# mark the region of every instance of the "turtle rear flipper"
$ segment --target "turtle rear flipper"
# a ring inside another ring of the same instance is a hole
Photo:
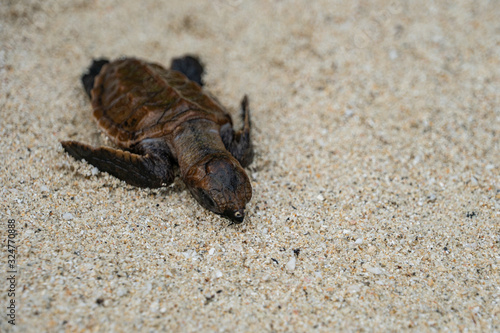
[[[187,55],[180,58],[174,58],[171,63],[171,70],[175,70],[182,73],[192,81],[197,82],[200,86],[204,85],[202,78],[204,71],[203,66],[198,58],[194,56]]]
[[[173,170],[169,162],[158,158],[152,154],[141,155],[118,149],[114,149],[109,147],[103,147],[95,148],[89,145],[74,141],[62,141],[61,143],[64,149],[77,160],[83,159],[98,168],[99,170],[104,171],[132,185],[140,187],[159,188],[157,187],[166,186],[173,182],[174,176]]]
[[[109,60],[105,59],[101,59],[97,60],[93,60],[92,64],[88,69],[87,73],[86,73],[81,76],[81,80],[85,90],[90,99],[91,96],[91,90],[93,89],[95,77],[99,74],[102,68],[105,64],[109,63]]]

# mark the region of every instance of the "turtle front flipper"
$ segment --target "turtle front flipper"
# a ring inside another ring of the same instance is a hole
[[[141,155],[122,150],[105,147],[95,148],[89,145],[74,141],[62,141],[61,143],[66,152],[78,160],[84,159],[85,160],[99,169],[108,173],[132,185],[142,187],[157,188],[162,186],[166,186],[173,182],[174,174],[172,166],[170,162],[151,154]]]
[[[251,124],[248,103],[249,105],[248,98],[245,94],[241,102],[241,111],[244,124],[242,129],[235,133],[230,124],[223,125],[220,132],[222,140],[226,148],[240,163],[243,168],[251,164],[254,155],[252,142],[250,136]]]

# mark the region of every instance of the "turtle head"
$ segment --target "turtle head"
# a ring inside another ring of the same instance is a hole
[[[213,156],[208,159],[191,167],[189,171],[184,175],[184,181],[192,194],[199,203],[208,210],[221,215],[237,223],[242,223],[245,215],[245,206],[250,201],[252,194],[251,184],[244,170],[236,159],[231,156]]]

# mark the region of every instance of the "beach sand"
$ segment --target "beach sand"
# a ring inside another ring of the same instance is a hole
[[[4,1],[0,6],[0,154],[2,270],[0,332],[211,332],[454,331],[500,332],[500,6],[497,2],[441,1],[430,5],[391,1],[253,1],[231,0],[199,1]],[[79,80],[93,58],[133,56],[168,65],[172,58],[188,53],[199,55],[206,67],[205,86],[227,107],[239,128],[238,106],[245,93],[250,99],[256,160],[247,170],[254,190],[244,224],[236,225],[200,207],[180,180],[165,189],[137,189],[63,153],[59,140],[73,139],[96,145],[111,145],[92,119],[90,104]],[[15,296],[9,296],[8,239],[15,241]],[[8,305],[15,301],[15,326],[8,323]],[[9,239],[9,230],[18,231]]]

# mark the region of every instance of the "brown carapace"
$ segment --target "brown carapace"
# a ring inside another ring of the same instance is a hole
[[[241,106],[244,127],[235,133],[230,115],[218,101],[202,89],[203,66],[195,56],[185,56],[173,60],[169,70],[159,65],[132,58],[125,58],[110,62],[104,59],[94,60],[87,73],[82,76],[82,83],[91,100],[94,117],[100,127],[118,148],[104,147],[94,147],[75,141],[61,141],[64,150],[78,160],[83,159],[98,168],[132,185],[153,188],[170,185],[173,181],[175,168],[179,168],[180,176],[196,200],[207,209],[230,219],[236,223],[241,223],[245,215],[245,207],[252,197],[252,188],[248,177],[243,168],[252,162],[253,150],[250,138],[250,119],[247,96],[242,99]]]

